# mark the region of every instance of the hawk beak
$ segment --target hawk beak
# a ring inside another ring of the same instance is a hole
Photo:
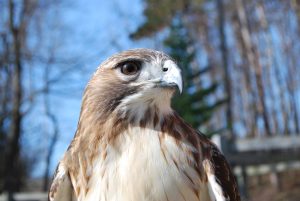
[[[159,83],[160,87],[168,87],[172,88],[176,87],[178,88],[180,93],[182,93],[183,84],[182,80],[181,71],[178,67],[174,65],[170,65],[167,69],[166,73],[165,71]]]

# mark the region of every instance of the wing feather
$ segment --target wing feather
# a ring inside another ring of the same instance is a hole
[[[58,166],[55,173],[54,178],[51,185],[49,193],[49,201],[74,201],[73,190],[73,189],[69,174],[66,168],[61,161]]]
[[[197,130],[194,129],[187,123],[175,112],[169,116],[170,119],[165,120],[165,122],[170,121],[170,125],[165,126],[167,131],[176,138],[187,141],[199,151],[197,152],[193,152],[193,156],[198,164],[195,168],[198,169],[201,178],[202,172],[205,177],[202,178],[203,181],[207,182],[207,187],[209,191],[210,195],[210,199],[214,201],[241,201],[240,197],[237,183],[228,163],[223,155],[219,150],[214,143],[213,143],[203,134]],[[175,134],[179,129],[180,135]]]
[[[230,167],[225,158],[215,145],[212,144],[210,150],[210,157],[204,160],[203,163],[204,169],[206,173],[208,180],[209,187],[212,197],[217,201],[241,201],[236,180],[230,168]]]

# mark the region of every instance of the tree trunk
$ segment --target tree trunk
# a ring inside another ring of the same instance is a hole
[[[265,101],[265,94],[262,75],[262,68],[260,63],[259,54],[256,48],[253,44],[251,38],[251,36],[247,20],[246,12],[243,4],[242,0],[235,0],[238,18],[241,29],[240,28],[241,33],[241,37],[245,53],[246,58],[250,67],[254,68],[254,72],[259,103],[258,106],[259,110],[258,111],[260,115],[262,115],[263,120],[265,128],[265,134],[267,135],[271,135],[271,131],[268,119],[267,107]],[[253,106],[257,108],[257,105]]]
[[[290,106],[290,110],[292,114],[295,127],[294,129],[295,133],[299,134],[300,133],[299,120],[298,107],[297,94],[296,90],[297,84],[296,79],[294,75],[297,75],[296,65],[295,57],[293,57],[292,49],[293,45],[293,41],[292,41],[287,44],[285,49],[287,61],[287,67],[288,65],[287,72],[286,80],[287,82],[287,87],[288,91],[287,92],[289,95]]]
[[[245,86],[244,88],[237,86],[242,90],[240,94],[245,94],[241,97],[246,97],[244,102],[243,100],[244,107],[247,112],[247,117],[245,117],[245,121],[246,123],[245,127],[247,131],[247,137],[254,137],[259,134],[258,133],[256,123],[257,112],[258,108],[256,106],[256,101],[255,103],[256,98],[255,91],[251,83],[251,70],[249,62],[246,58],[241,62],[243,63],[237,67],[240,68],[241,75],[238,77],[243,77],[242,80],[244,80]],[[240,18],[244,16],[240,14],[239,15],[237,11],[233,19],[233,25],[235,33],[236,43],[240,51],[242,57],[243,57],[247,58],[246,53],[247,55],[247,51],[245,45],[245,37],[241,36],[244,31],[243,32]],[[237,5],[234,6],[238,7]],[[237,7],[236,10],[238,10]]]
[[[291,3],[291,7],[293,7],[297,16],[298,30],[299,34],[300,32],[300,0],[292,0]]]
[[[228,61],[228,51],[226,42],[225,23],[225,12],[223,2],[223,0],[217,0],[216,2],[218,11],[219,19],[219,25],[220,45],[220,49],[222,57],[222,66],[224,69],[224,81],[227,101],[226,114],[227,129],[228,128],[230,132],[230,138],[234,138],[235,136],[233,132],[233,114],[232,110],[233,106],[232,101],[233,94],[232,93],[232,87],[231,82],[230,71]]]
[[[11,125],[8,138],[7,144],[8,144],[6,152],[5,171],[5,177],[6,175],[5,184],[5,189],[11,193],[19,189],[20,183],[20,177],[16,174],[18,174],[17,168],[18,170],[19,156],[20,146],[19,142],[21,134],[21,128],[22,116],[21,112],[22,90],[22,69],[20,51],[20,42],[21,44],[20,38],[19,29],[15,27],[14,22],[15,14],[14,9],[14,4],[13,0],[9,0],[9,21],[10,31],[13,37],[13,50],[14,60],[13,67],[12,88],[13,98],[11,120]]]
[[[256,5],[256,12],[258,16],[259,21],[263,39],[266,43],[266,47],[264,48],[265,58],[261,58],[266,60],[265,68],[266,70],[265,76],[266,84],[265,89],[269,92],[269,96],[268,98],[275,101],[276,97],[273,84],[271,80],[272,59],[274,58],[272,49],[273,49],[271,40],[272,36],[270,34],[269,29],[269,25],[265,14],[265,10],[263,5],[262,2],[261,2]],[[277,117],[278,115],[276,111],[276,104],[272,104],[274,105],[269,106],[270,110],[270,120],[271,128],[270,128],[272,133],[275,133],[279,131],[279,125]]]

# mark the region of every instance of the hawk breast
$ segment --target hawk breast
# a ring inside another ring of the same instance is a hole
[[[201,188],[205,192],[207,191],[206,186],[201,182],[200,177],[193,167],[195,162],[193,158],[189,153],[195,151],[191,145],[178,141],[169,135],[153,129],[137,127],[129,127],[126,131],[118,136],[113,143],[106,146],[101,152],[107,152],[104,156],[100,154],[94,165],[94,171],[88,185],[90,190],[87,194],[87,200],[97,200],[101,201],[108,200],[139,201],[143,200],[176,201],[186,200],[193,201],[199,201],[201,196],[206,198],[207,193],[200,193]]]

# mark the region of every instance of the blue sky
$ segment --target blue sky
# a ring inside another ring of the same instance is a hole
[[[82,69],[79,73],[72,75],[71,81],[66,79],[65,82],[74,82],[68,84],[77,86],[68,91],[68,87],[64,88],[64,79],[60,84],[55,87],[62,95],[55,94],[50,96],[52,109],[57,114],[60,124],[59,126],[60,134],[59,138],[52,161],[51,169],[54,170],[58,162],[67,148],[73,137],[76,130],[77,123],[79,116],[81,101],[81,97],[85,86],[92,74],[100,63],[113,54],[126,49],[142,47],[154,48],[153,40],[130,41],[128,35],[136,29],[139,24],[143,22],[143,5],[141,0],[123,1],[125,0],[101,1],[81,1],[70,1],[60,14],[60,18],[62,19],[65,26],[63,31],[66,37],[63,38],[63,44],[58,51],[62,57],[77,57]],[[45,144],[49,143],[48,139],[41,136],[31,138],[30,144]],[[42,175],[45,167],[43,161],[36,166],[33,176],[37,177]],[[40,135],[44,131],[51,130],[51,125],[47,124],[38,128],[41,132],[29,135]],[[31,118],[26,122],[33,122],[38,120]],[[78,67],[74,64],[74,68]],[[26,132],[30,133],[30,129]],[[35,112],[40,112],[41,109]]]

